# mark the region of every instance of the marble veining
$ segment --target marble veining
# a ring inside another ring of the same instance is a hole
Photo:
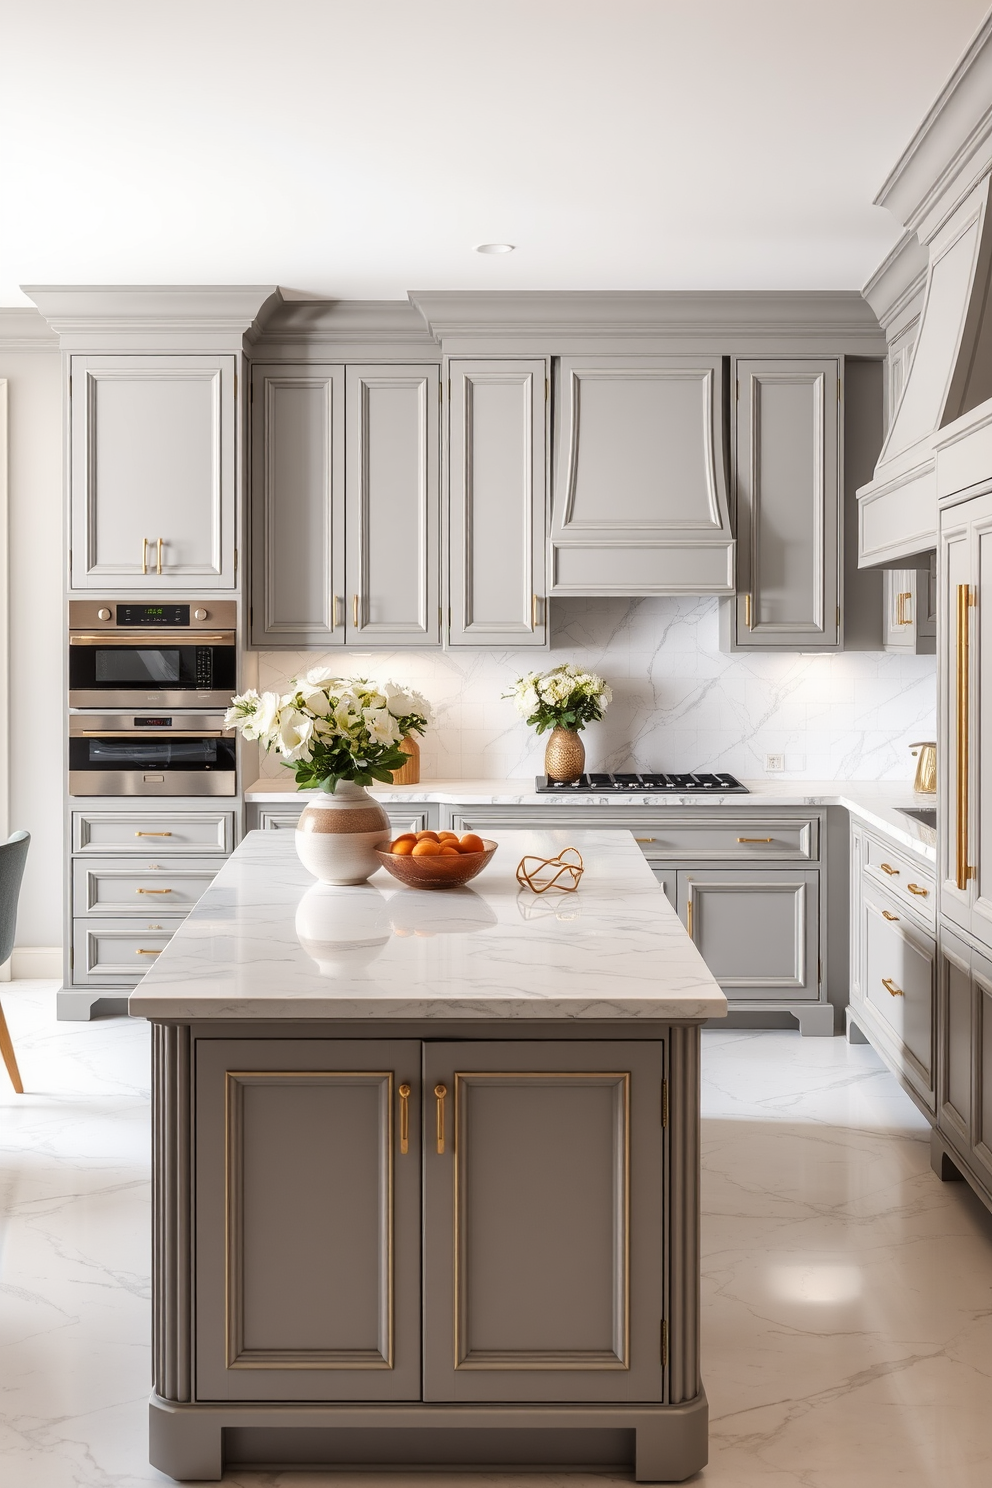
[[[992,1351],[992,1220],[964,1184],[940,1184],[928,1168],[927,1124],[869,1046],[778,1031],[703,1031],[702,1367],[711,1409],[710,1464],[693,1482],[701,1488],[986,1488],[992,1456],[992,1412],[988,1410]],[[20,1098],[0,1078],[0,1479],[11,1488],[164,1488],[171,1481],[147,1465],[149,1354],[148,1024],[118,1017],[84,1025],[55,1022],[55,983],[32,982],[0,988],[28,1092]],[[631,1474],[416,1473],[416,1488],[602,1488],[631,1481]],[[404,1474],[230,1470],[227,1488],[398,1488]]]
[[[319,886],[297,858],[293,833],[249,832],[129,999],[135,1016],[191,1018],[316,1017],[351,1018],[703,1018],[726,1015],[726,1001],[629,833],[568,829],[557,831],[496,831],[499,851],[483,873],[469,885],[443,891],[410,890],[379,869],[367,885],[350,888]],[[577,894],[537,897],[516,883],[515,870],[524,854],[550,858],[569,845],[579,848],[587,868]]]
[[[282,691],[287,680],[315,665],[330,666],[337,674],[406,679],[434,702],[439,721],[421,742],[423,778],[532,778],[542,767],[544,744],[500,696],[520,673],[570,660],[599,672],[611,683],[615,698],[604,720],[584,731],[589,768],[608,770],[727,770],[742,778],[762,775],[765,753],[783,753],[788,778],[911,780],[915,766],[907,747],[915,741],[935,738],[936,688],[935,657],[876,652],[755,654],[723,652],[719,644],[719,601],[711,597],[623,599],[554,599],[550,604],[551,651],[401,650],[390,652],[259,652],[259,687]],[[262,763],[262,774],[279,775],[279,762],[271,756]]]

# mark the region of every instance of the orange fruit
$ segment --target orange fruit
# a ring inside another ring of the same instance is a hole
[[[439,843],[434,838],[427,837],[418,841],[412,850],[412,856],[428,856],[439,855],[441,850]]]
[[[448,841],[455,843],[459,840],[457,836],[459,835],[453,832],[443,830],[437,833],[438,839],[441,843]]]
[[[400,834],[394,840],[394,844],[405,841],[416,842],[416,834],[412,832]]]
[[[420,841],[425,840],[432,840],[436,842],[439,840],[438,834],[432,830],[424,830],[416,833],[416,840]]]
[[[450,842],[446,842],[441,845],[439,855],[460,856],[458,847],[454,844]]]
[[[483,840],[477,834],[471,833],[467,833],[462,836],[458,844],[458,850],[463,854],[485,852],[485,845]]]
[[[411,836],[409,837],[402,837],[393,842],[389,850],[393,855],[410,855],[413,851],[416,845],[416,839]]]

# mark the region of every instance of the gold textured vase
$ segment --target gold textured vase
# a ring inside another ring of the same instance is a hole
[[[584,746],[578,732],[562,728],[554,728],[551,733],[546,746],[545,757],[545,773],[551,780],[568,783],[577,780],[584,770],[585,758]]]
[[[418,740],[411,734],[404,738],[399,745],[400,750],[407,756],[408,762],[399,769],[392,772],[393,785],[411,785],[420,783],[420,750]]]

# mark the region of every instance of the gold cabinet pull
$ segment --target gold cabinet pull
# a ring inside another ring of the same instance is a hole
[[[879,866],[883,872],[890,876],[899,876],[901,871],[882,861]]]
[[[135,953],[140,956],[144,955],[156,956],[162,953],[160,949],[137,949]]]
[[[912,619],[911,614],[907,616],[907,602],[911,602],[912,598],[912,592],[902,592],[897,595],[897,612],[896,623],[901,626],[912,624]]]
[[[651,837],[635,837],[635,842],[642,843],[651,843],[657,840],[653,836]]]
[[[749,591],[745,596],[745,625],[748,630],[752,630],[752,596]]]
[[[447,1089],[443,1083],[437,1083],[434,1088],[434,1094],[436,1098],[436,1148],[438,1155],[443,1154],[445,1150],[444,1105]]]
[[[899,917],[884,909],[881,911],[883,918],[889,921],[898,921]]]
[[[148,888],[140,887],[136,889],[136,894],[149,894],[153,895],[162,894],[172,894],[173,888]]]
[[[161,577],[163,570],[162,564],[163,552],[163,540],[160,536],[157,541],[156,574]]]
[[[929,893],[929,890],[912,882],[907,885],[908,892],[914,895],[922,897],[928,897]]]
[[[755,837],[737,836],[737,843],[772,843],[773,837]]]
[[[956,769],[956,888],[965,891],[969,879],[975,876],[975,870],[968,863],[969,759],[969,701],[970,665],[969,661],[971,586],[967,584],[958,584],[957,590],[956,702],[957,706]]]
[[[136,831],[135,834],[136,838],[149,837],[171,837],[173,834],[169,831],[156,832]]]
[[[532,594],[532,630],[537,630],[539,622],[539,608],[542,603],[541,597],[536,594]]]
[[[399,1125],[400,1151],[403,1156],[409,1152],[409,1099],[411,1092],[411,1087],[409,1083],[405,1082],[400,1084],[398,1088],[399,1105]]]
[[[693,939],[693,907],[692,898],[687,899],[687,932],[690,939]]]
[[[359,623],[359,596],[356,592],[353,597],[353,625],[357,630]]]
[[[904,996],[904,992],[890,979],[883,978],[881,981],[883,986],[893,997],[898,996]]]
[[[141,573],[146,576],[148,572],[147,559],[147,552],[148,542],[147,538],[142,538],[142,545]]]
[[[332,598],[332,606],[331,629],[337,629],[340,623],[340,607],[341,602],[340,597],[335,593]]]

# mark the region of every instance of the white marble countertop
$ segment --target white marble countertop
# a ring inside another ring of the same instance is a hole
[[[624,806],[636,811],[646,806],[759,809],[763,806],[841,806],[900,845],[936,863],[936,833],[932,828],[900,813],[898,806],[934,807],[935,796],[914,794],[910,784],[898,782],[787,780],[745,780],[749,794],[702,794],[674,795],[646,792],[634,794],[539,794],[532,778],[503,780],[435,780],[408,786],[375,787],[371,793],[383,803],[432,802],[453,805],[538,805],[551,809],[563,806]],[[260,779],[244,791],[248,803],[287,803],[288,797],[300,796],[302,805],[313,792],[297,792],[293,776],[287,770],[285,778]]]
[[[615,1019],[690,1020],[725,1016],[728,1004],[628,831],[494,831],[500,851],[472,884],[445,891],[410,890],[381,869],[363,887],[335,888],[318,885],[297,858],[293,833],[249,832],[129,999],[132,1015],[178,1019]],[[552,856],[566,846],[577,846],[587,866],[577,893],[536,896],[516,884],[515,870],[522,855]]]

